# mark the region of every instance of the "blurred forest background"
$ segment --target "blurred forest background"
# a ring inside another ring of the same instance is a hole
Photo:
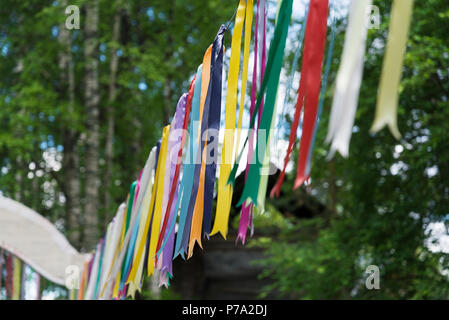
[[[79,250],[88,251],[97,243],[145,161],[175,109],[178,98],[187,91],[189,82],[220,25],[231,19],[238,1],[222,0],[108,0],[22,0],[2,0],[0,10],[0,192],[32,208],[52,221]],[[391,1],[373,1],[380,9],[381,21],[380,29],[370,29],[367,45],[364,75],[348,160],[336,155],[332,161],[325,160],[329,146],[324,144],[336,76],[344,38],[346,15],[338,18],[334,56],[312,163],[311,185],[292,193],[293,173],[288,177],[279,199],[267,200],[267,212],[255,216],[255,233],[260,235],[247,245],[264,248],[265,258],[256,262],[264,270],[258,277],[270,279],[270,284],[261,289],[260,294],[283,298],[320,299],[372,298],[376,299],[449,298],[448,257],[449,247],[437,244],[446,237],[449,224],[449,42],[448,38],[449,6],[447,0],[415,1],[401,89],[398,122],[402,138],[397,142],[386,129],[375,135],[367,133],[373,120],[378,86],[389,22]],[[78,5],[81,10],[81,29],[66,30],[64,9],[69,5]],[[367,265],[377,265],[380,269],[380,290],[367,290],[365,286]],[[286,52],[284,69],[290,70],[294,52]],[[304,211],[307,203],[320,203],[320,209]],[[276,229],[276,237],[264,236],[263,230]],[[444,228],[442,234],[435,238],[436,227]],[[230,33],[225,38],[226,49],[230,48]],[[295,44],[300,35],[289,34]],[[269,7],[276,7],[276,1],[269,1]],[[292,26],[302,23],[293,18]],[[274,16],[268,21],[272,29]],[[173,281],[183,281],[178,275]]]

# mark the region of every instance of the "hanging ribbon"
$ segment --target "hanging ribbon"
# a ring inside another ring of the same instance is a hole
[[[198,127],[200,116],[200,102],[202,85],[203,65],[200,65],[197,71],[192,103],[191,119],[189,129],[190,136],[188,142],[187,151],[187,155],[183,169],[182,197],[182,201],[180,205],[180,214],[176,239],[176,243],[173,258],[174,259],[180,254],[184,259],[184,254],[187,248],[181,247],[184,235],[188,212],[188,207],[192,192],[194,180],[195,166],[197,151],[198,132],[199,128]],[[186,224],[190,226],[190,221]]]
[[[177,110],[175,114],[175,119],[177,116],[176,127],[179,130],[179,125],[182,121],[182,134],[180,144],[177,145],[177,158],[175,159],[170,155],[171,162],[172,166],[175,165],[174,175],[171,181],[171,187],[169,199],[166,211],[167,211],[166,215],[161,228],[161,233],[158,240],[157,250],[159,255],[159,251],[161,247],[165,234],[167,223],[171,223],[176,218],[172,215],[177,211],[173,205],[174,198],[177,198],[178,190],[178,182],[182,159],[183,149],[186,137],[186,131],[190,114],[191,105],[193,97],[194,81],[190,84],[189,93],[187,94],[183,94],[179,100],[177,106]],[[176,153],[175,149],[172,153]]]
[[[179,153],[179,138],[183,135],[179,135],[181,127],[183,123],[184,111],[181,112],[179,103],[171,124],[168,140],[167,153],[167,160],[165,164],[165,173],[162,206],[161,226],[159,232],[156,248],[157,253],[163,238],[170,214],[170,209],[168,203],[170,200],[170,207],[174,195],[170,196],[168,192],[175,191],[177,186],[173,185],[173,180],[176,169],[177,158],[173,159],[174,153],[177,157]],[[164,259],[164,252],[162,252],[158,255],[156,255],[156,266],[157,270],[162,270],[162,263]]]
[[[200,147],[197,152],[195,167],[193,189],[188,208],[187,221],[183,235],[182,242],[182,247],[184,251],[189,247],[188,259],[193,251],[194,241],[199,241],[200,247],[201,245],[200,238],[204,205],[205,159],[204,151],[206,151],[207,143],[207,137],[204,136],[207,132],[207,127],[210,109],[210,86],[212,55],[212,46],[210,46],[206,53],[206,59],[203,63],[203,70],[201,92],[201,100],[200,131],[197,142]],[[192,231],[194,232],[192,237]]]
[[[11,254],[7,254],[6,259],[6,275],[5,282],[6,294],[7,298],[12,298],[13,294],[13,257]]]
[[[329,124],[328,134],[326,140],[327,143],[332,142],[329,154],[328,159],[332,158],[336,150],[344,157],[348,157],[349,145],[356,111],[363,72],[366,39],[368,29],[366,25],[366,8],[371,4],[371,0],[361,0],[359,1],[352,1],[349,16],[341,62],[336,80],[336,84]]]
[[[130,237],[128,241],[122,247],[126,256],[126,257],[122,264],[120,276],[120,280],[119,291],[123,291],[123,289],[126,283],[126,279],[128,274],[130,262],[130,249],[134,245],[133,240],[135,240],[134,234],[135,234],[136,225],[134,222],[130,227],[131,218],[137,215],[134,204],[135,194],[137,185],[137,181],[134,181],[131,185],[128,200],[126,218],[126,226],[125,224],[124,234],[130,233]],[[103,246],[102,249],[103,252]]]
[[[134,277],[141,275],[143,266],[142,251],[139,250],[145,242],[146,239],[142,239],[144,234],[147,235],[148,227],[146,229],[146,221],[152,217],[148,211],[150,206],[153,182],[151,181],[155,164],[155,162],[157,147],[154,147],[151,151],[143,170],[142,169],[138,182],[138,186],[142,184],[142,189],[140,189],[136,200],[137,202],[135,206],[139,208],[137,213],[139,223],[136,223],[133,232],[132,237],[125,261],[128,266],[125,279],[128,286],[127,295],[134,297],[135,291],[139,289],[138,283]]]
[[[147,236],[145,242],[145,247],[144,245],[145,250],[144,255],[143,254],[144,260],[142,273],[142,277],[144,276],[144,272],[148,269],[149,252],[150,238],[151,237]],[[157,144],[156,153],[156,162],[155,166],[156,174],[157,172],[159,157],[161,149],[161,140],[159,140]],[[147,233],[151,234],[154,212],[154,203],[151,209],[151,214],[149,210],[150,218],[150,220]],[[156,199],[157,193],[157,189],[153,196],[152,194],[152,198]],[[157,186],[153,185],[153,189]],[[157,181],[156,178],[155,181]]]
[[[108,282],[114,279],[115,283],[112,295],[115,298],[119,297],[119,289],[121,289],[120,295],[123,295],[122,298],[124,298],[124,293],[127,291],[125,287],[120,288],[121,281],[119,280],[123,277],[127,277],[130,275],[126,274],[122,275],[120,272],[120,267],[123,266],[123,261],[127,252],[129,242],[133,233],[134,227],[137,222],[138,214],[137,215],[139,206],[134,206],[132,213],[130,224],[130,229],[126,232],[126,236],[124,238],[122,237],[123,241],[121,241],[119,254],[117,258],[114,262],[110,276],[108,278]],[[149,211],[153,212],[154,203],[153,201]],[[139,249],[143,250],[143,246]],[[152,196],[152,201],[154,199]]]
[[[156,166],[156,173],[154,174],[155,161],[159,158],[161,154],[157,152],[158,147],[154,147],[150,153],[149,162],[149,176],[146,190],[142,205],[142,210],[145,215],[145,222],[140,230],[141,234],[140,240],[136,246],[137,250],[135,256],[134,262],[129,275],[128,276],[128,282],[136,277],[137,270],[143,255],[144,248],[146,247],[148,236],[150,224],[153,214],[153,210],[155,202],[158,176],[160,170],[160,166]],[[153,176],[155,176],[153,183]]]
[[[392,6],[390,27],[383,64],[378,94],[376,109],[375,119],[370,131],[374,133],[378,132],[387,124],[391,133],[396,139],[400,139],[401,136],[397,126],[397,108],[399,97],[399,86],[401,77],[404,55],[413,8],[413,0],[395,0]]]
[[[296,134],[303,105],[305,103],[304,119],[298,161],[297,175],[294,187],[295,189],[304,182],[305,168],[310,144],[316,120],[317,106],[319,97],[321,74],[321,68],[324,51],[327,24],[328,0],[311,0],[307,20],[304,49],[304,54],[301,72],[301,77],[299,86],[294,118],[291,127],[288,150],[284,160],[284,167],[276,183],[271,192],[271,196],[275,195],[279,196],[281,187],[285,177],[285,172],[296,138]]]
[[[317,116],[316,124],[313,135],[312,142],[308,155],[306,170],[306,177],[310,177],[311,163],[312,156],[315,142],[316,138],[316,135],[319,124],[325,98],[326,89],[327,89],[328,78],[330,71],[331,64],[333,53],[335,39],[336,19],[335,16],[332,20],[331,33],[331,37],[328,51],[326,59],[326,65],[324,75],[322,79],[320,98]]]
[[[164,256],[164,260],[168,266],[168,272],[172,274],[171,263],[166,260],[172,259],[174,242],[174,228],[180,200],[184,187],[184,183],[186,175],[185,170],[178,188],[172,197],[177,198],[175,205],[172,205],[173,201],[173,198],[169,201],[169,205],[168,209],[172,211],[171,215],[172,219],[169,223],[170,227],[165,237],[163,235],[160,237],[157,250],[159,255],[165,247],[168,240],[168,246],[166,250],[167,254]],[[200,66],[197,73],[190,84],[185,111],[183,126],[183,130],[180,148],[178,152],[177,164],[174,179],[174,184],[178,184],[177,182],[179,178],[180,170],[182,161],[183,149],[187,136],[186,134],[190,113],[196,114],[197,109],[192,110],[193,99],[197,74],[199,76],[199,83],[201,83],[201,78],[202,70]],[[165,220],[162,228],[165,233],[166,227],[166,222]],[[191,144],[190,139],[187,149],[189,151]],[[160,241],[164,239],[162,243]]]
[[[267,18],[267,0],[260,0],[261,17],[259,21],[258,29],[259,37],[261,40],[259,50],[259,59],[261,62],[259,73],[260,71],[259,78],[261,83],[265,75],[266,59],[266,40]],[[258,126],[259,126],[263,109],[264,103],[264,99],[262,95],[261,101],[258,112]]]
[[[13,289],[12,300],[20,300],[21,286],[21,279],[22,265],[20,260],[16,257],[14,257],[13,272]]]
[[[231,170],[234,142],[234,135],[237,99],[237,87],[239,75],[240,58],[241,50],[241,42],[245,13],[246,4],[245,0],[240,0],[236,15],[231,44],[231,53],[227,86],[226,98],[225,121],[225,132],[222,152],[218,185],[217,206],[214,224],[210,236],[219,232],[226,240],[227,229],[232,197],[233,188],[227,182]]]
[[[92,271],[89,278],[88,285],[86,290],[85,297],[86,300],[90,300],[94,299],[94,294],[96,282],[96,280],[98,276],[100,256],[101,243],[98,243],[94,254],[94,259],[92,267]]]
[[[163,130],[162,141],[161,146],[161,150],[159,155],[157,172],[157,182],[156,186],[157,190],[156,201],[155,201],[153,218],[152,227],[150,237],[149,249],[148,254],[148,264],[147,266],[148,276],[152,274],[154,270],[154,266],[156,249],[160,228],[162,211],[162,201],[164,186],[165,180],[164,182],[165,167],[167,154],[168,134],[170,129],[170,125],[167,125]]]
[[[305,34],[306,24],[308,13],[308,7],[306,4],[304,18],[301,25],[301,31],[299,39],[292,63],[292,67],[290,75],[287,81],[286,93],[285,94],[284,101],[280,118],[278,122],[278,136],[277,141],[280,141],[279,132],[281,129],[281,124],[284,120],[286,113],[286,108],[289,104],[290,91],[292,91],[292,87],[298,61],[302,51],[302,47]]]
[[[244,47],[243,62],[242,77],[242,81],[240,93],[240,100],[238,120],[236,145],[235,152],[235,158],[237,158],[238,153],[240,149],[240,138],[243,119],[243,114],[245,102],[246,92],[248,73],[249,55],[250,49],[251,31],[253,15],[253,0],[248,0],[246,7],[245,28]]]
[[[191,230],[193,224],[199,225],[199,228],[201,228],[203,210],[204,188],[204,181],[205,167],[203,161],[202,161],[205,144],[204,143],[204,137],[207,127],[209,108],[205,108],[205,104],[209,93],[211,66],[212,44],[207,50],[203,60],[202,81],[201,86],[199,130],[197,139],[195,140],[199,147],[196,151],[196,157],[193,181],[193,185],[189,202],[187,209],[186,221],[185,222],[183,236],[181,240],[181,247],[184,252],[186,252],[188,247]],[[194,216],[196,217],[194,222]]]
[[[102,289],[100,292],[100,298],[108,298],[110,294],[110,290],[106,290],[106,288],[111,288],[110,283],[106,280],[109,278],[112,271],[113,261],[117,258],[120,240],[120,235],[121,227],[123,223],[125,212],[125,205],[121,204],[118,209],[115,217],[111,223],[113,227],[112,228],[112,233],[110,241],[110,252],[105,259],[105,267],[104,278],[102,281]],[[92,259],[89,264],[89,268],[88,277],[91,272],[92,264]]]
[[[170,194],[169,204],[167,205],[166,216],[165,215],[164,223],[161,228],[161,235],[159,236],[158,243],[156,250],[159,251],[166,228],[167,224],[172,222],[177,217],[174,217],[175,213],[174,207],[172,206],[173,198],[177,197],[178,189],[178,185],[177,181],[179,173],[180,162],[181,158],[179,156],[181,151],[182,156],[182,136],[185,135],[184,130],[180,136],[179,134],[181,129],[182,131],[185,123],[184,118],[189,115],[186,112],[186,106],[188,94],[184,94],[178,102],[173,122],[174,134],[170,138],[171,142],[175,144],[171,148],[168,162],[171,167],[170,179],[171,189],[175,194]],[[172,272],[171,266],[172,262],[173,248],[174,234],[169,236],[173,239],[171,241],[171,246],[167,247],[162,253],[162,259],[157,260],[160,264],[161,275],[167,272]],[[177,157],[173,157],[174,154]],[[176,175],[176,182],[175,180]]]
[[[154,147],[151,151],[143,170],[142,170],[140,178],[142,188],[139,191],[136,205],[139,209],[138,215],[140,216],[139,223],[135,225],[138,229],[135,233],[132,249],[128,253],[128,260],[132,252],[132,266],[129,271],[126,283],[131,285],[127,292],[133,296],[138,287],[134,277],[130,278],[133,269],[140,268],[143,266],[142,252],[138,249],[145,243],[145,239],[142,238],[148,234],[144,231],[149,229],[146,224],[147,219],[151,219],[150,214],[148,211],[150,206],[153,182],[151,180],[153,176],[153,171],[155,166],[157,147]],[[138,276],[143,272],[137,272]],[[137,275],[134,271],[133,276]]]
[[[257,81],[259,78],[259,85],[261,85],[264,71],[265,69],[265,45],[266,23],[266,14],[264,1],[257,0],[257,6],[256,23],[255,21],[256,29],[254,35],[254,60],[251,93],[250,118],[255,117],[254,112],[256,103],[257,89]],[[238,234],[236,238],[236,243],[241,238],[242,243],[245,244],[246,232],[252,220],[253,204],[244,202],[242,206],[241,211]],[[253,145],[255,130],[249,130],[248,134],[249,136],[249,143],[247,161],[245,172],[245,184],[247,178],[254,149]],[[258,65],[258,51],[260,54],[263,50],[260,61]],[[260,14],[260,5],[262,2],[262,14]],[[258,37],[259,32],[263,37]],[[260,76],[257,78],[258,72]],[[263,100],[261,104],[263,104]]]
[[[174,175],[175,163],[171,162],[173,147],[176,141],[175,135],[177,136],[179,132],[176,131],[180,128],[179,113],[177,118],[176,113],[172,120],[172,121],[168,135],[167,148],[167,153],[165,165],[164,184],[162,196],[162,204],[160,225],[159,232],[156,243],[156,252],[157,252],[159,240],[161,237],[161,231],[166,231],[163,228],[163,222],[169,214],[167,203],[169,199],[169,191],[171,188],[172,179]],[[155,268],[158,270],[162,269],[163,253],[162,251],[162,256],[158,255],[155,256]],[[176,124],[177,128],[174,128]]]
[[[268,178],[270,174],[270,160],[271,138],[271,132],[273,132],[277,110],[277,89],[276,94],[274,100],[274,109],[272,115],[270,130],[268,131],[267,140],[266,146],[269,146],[269,148],[265,148],[265,151],[261,170],[259,186],[257,198],[257,205],[261,212],[264,212],[265,208],[264,207],[265,201],[268,182]],[[278,0],[277,6],[277,10],[275,22],[276,24],[279,14],[280,7],[281,3],[281,0]],[[279,84],[279,79],[276,86],[277,88]]]
[[[112,260],[113,248],[112,244],[112,240],[114,236],[115,227],[116,223],[116,216],[108,225],[106,235],[106,244],[104,256],[103,261],[103,271],[100,279],[99,288],[100,288],[99,293],[99,298],[102,298],[104,291],[103,289],[105,285],[106,278],[109,273]],[[78,292],[78,300],[82,300],[84,293]],[[86,267],[86,277],[88,270],[88,264]],[[83,272],[84,274],[84,269]]]
[[[81,278],[80,287],[78,293],[77,299],[80,300],[84,300],[85,289],[87,280],[87,276],[89,264],[89,261],[85,261],[83,265],[83,270]],[[38,277],[38,274],[37,275]],[[38,278],[39,280],[39,277]]]
[[[301,93],[300,104],[304,99],[304,117],[298,161],[298,166],[296,179],[294,185],[294,189],[298,188],[306,179],[306,166],[311,144],[312,136],[315,129],[317,116],[317,107],[319,99],[321,79],[321,71],[325,45],[329,0],[323,0],[319,1],[315,0],[311,0],[311,6],[316,6],[314,14],[310,16],[311,22],[310,32],[306,31],[305,50],[304,52],[305,60],[308,65],[305,75],[305,80],[303,92],[299,89]],[[308,38],[313,35],[314,40],[310,40],[310,48],[307,48]]]
[[[224,35],[227,29],[223,24],[219,30],[212,46],[212,58],[213,60],[211,70],[210,95],[209,105],[210,111],[208,122],[208,131],[207,144],[210,148],[207,151],[208,162],[206,162],[204,193],[204,214],[203,227],[204,233],[207,237],[211,230],[213,196],[218,154],[218,136],[220,124],[222,89],[222,77],[224,53],[225,49],[223,43]],[[208,136],[210,132],[213,132],[212,136]],[[213,150],[212,155],[210,150]]]
[[[266,72],[263,79],[262,87],[259,93],[256,108],[257,112],[263,95],[267,89],[266,99],[261,118],[259,131],[266,132],[265,139],[258,139],[256,146],[256,161],[250,165],[247,181],[244,187],[242,195],[238,205],[240,205],[247,199],[255,203],[257,203],[262,163],[261,155],[264,155],[269,136],[269,131],[273,117],[274,108],[278,82],[279,82],[280,73],[282,66],[284,50],[287,36],[288,28],[290,22],[292,7],[292,0],[284,0],[281,5],[277,22],[275,28],[274,37],[271,43],[269,51]],[[235,175],[236,169],[233,173],[231,183],[235,180]],[[254,127],[254,119],[251,120],[250,128]]]
[[[218,139],[218,132],[221,110],[221,91],[223,52],[223,39],[226,29],[223,24],[219,30],[212,46],[212,50],[210,74],[210,80],[205,103],[202,124],[201,144],[202,152],[199,186],[190,233],[188,256],[189,259],[193,252],[195,241],[202,247],[201,242],[201,232],[203,221],[203,212],[207,215],[210,224],[213,195],[213,189],[215,176],[218,141],[212,139]],[[212,156],[209,150],[213,150]],[[205,201],[207,199],[207,209]],[[208,135],[212,132],[211,136]]]

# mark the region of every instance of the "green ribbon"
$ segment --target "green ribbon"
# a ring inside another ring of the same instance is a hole
[[[254,128],[256,116],[260,107],[263,96],[266,90],[266,99],[262,113],[259,129],[268,132],[265,138],[265,143],[261,144],[258,138],[256,145],[255,163],[251,164],[248,174],[247,180],[240,200],[238,206],[248,199],[256,205],[260,179],[260,171],[263,159],[259,159],[259,155],[264,155],[269,136],[277,91],[283,60],[284,52],[289,25],[292,12],[292,0],[283,0],[279,12],[278,19],[275,27],[274,36],[271,42],[268,57],[266,69],[261,88],[258,94],[255,111],[251,118],[250,125],[250,129]],[[241,157],[248,141],[248,135],[244,144],[244,148],[237,158],[233,168],[229,176],[228,183],[233,185],[235,182],[236,174]]]

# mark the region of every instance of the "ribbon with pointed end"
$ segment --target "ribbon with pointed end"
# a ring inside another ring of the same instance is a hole
[[[333,53],[335,39],[336,19],[335,15],[332,20],[331,31],[332,29],[328,52],[326,59],[326,65],[324,75],[323,75],[320,95],[320,99],[319,103],[317,116],[316,123],[314,130],[312,141],[308,155],[306,170],[306,177],[310,177],[311,161],[315,143],[317,130],[319,125],[323,107],[325,98],[325,95],[327,87]]]
[[[348,25],[347,26],[341,62],[337,76],[334,96],[332,106],[326,143],[332,143],[328,157],[331,160],[336,150],[344,157],[348,157],[349,146],[357,105],[362,78],[365,52],[365,46],[368,29],[366,25],[366,7],[371,4],[371,0],[361,0],[359,1],[353,1],[350,8]]]
[[[190,200],[187,209],[187,217],[182,238],[181,245],[184,252],[186,252],[189,243],[189,239],[193,222],[198,223],[198,221],[202,222],[204,191],[204,179],[205,167],[203,161],[202,162],[205,144],[204,137],[207,129],[207,125],[210,108],[206,107],[206,103],[210,98],[210,80],[211,72],[212,50],[212,45],[210,45],[205,54],[203,60],[203,67],[200,102],[200,123],[198,137],[195,142],[200,147],[197,149],[196,156],[193,183]]]
[[[260,122],[259,131],[265,130],[265,133],[271,128],[278,83],[282,66],[285,45],[291,16],[292,6],[292,0],[283,0],[279,11],[278,20],[275,27],[274,36],[270,46],[268,57],[267,65],[261,89],[259,93],[256,110],[259,108],[262,96],[265,90],[267,90],[265,103]],[[264,134],[266,139],[258,139],[256,146],[256,161],[250,165],[247,181],[245,185],[240,199],[238,205],[241,205],[244,201],[248,199],[254,203],[257,203],[258,193],[262,163],[265,152],[269,134]],[[254,126],[254,121],[250,124]]]
[[[187,212],[188,206],[191,196],[194,176],[196,151],[197,151],[198,127],[197,128],[200,116],[200,100],[201,94],[203,66],[200,65],[197,71],[192,103],[190,124],[189,125],[189,137],[186,150],[187,152],[184,165],[183,166],[183,176],[180,188],[180,192],[178,197],[182,196],[181,200],[177,202],[176,207],[180,206],[180,215],[178,225],[178,229],[176,237],[176,241],[173,259],[177,257],[180,253],[183,258],[184,256],[184,251],[181,247],[183,235],[187,218]]]
[[[212,60],[210,90],[210,112],[208,122],[208,126],[207,157],[211,157],[207,163],[206,161],[204,196],[204,208],[203,231],[205,235],[209,235],[211,228],[212,213],[213,195],[218,154],[218,132],[220,124],[222,89],[222,77],[224,53],[225,49],[223,44],[224,34],[227,29],[222,25],[219,30],[213,44],[212,51]],[[208,136],[211,131],[216,133],[216,135]],[[212,149],[213,154],[210,153]]]
[[[210,235],[220,232],[223,237],[226,238],[227,229],[233,190],[232,186],[226,184],[231,170],[234,144],[234,132],[236,119],[237,91],[239,72],[241,49],[241,43],[243,27],[245,16],[246,0],[240,0],[236,15],[231,44],[231,53],[227,86],[226,98],[225,121],[225,132],[222,152],[218,185],[217,206],[214,224]]]
[[[304,50],[304,54],[301,71],[301,75],[294,117],[290,132],[288,149],[284,161],[284,167],[276,183],[271,192],[271,196],[275,195],[279,196],[281,187],[284,180],[286,167],[289,161],[292,150],[296,140],[296,134],[299,123],[301,111],[305,103],[304,120],[298,161],[297,177],[295,183],[295,188],[302,184],[304,177],[305,167],[311,139],[315,125],[320,88],[321,72],[321,68],[324,51],[327,24],[328,0],[311,0],[310,2],[305,33]]]
[[[401,136],[397,126],[397,111],[399,95],[399,86],[401,77],[404,55],[413,8],[413,0],[395,0],[392,6],[390,27],[383,64],[376,108],[375,119],[370,131],[374,133],[378,132],[387,124],[391,133],[396,139],[400,139]]]
[[[211,212],[213,197],[213,191],[215,176],[218,142],[218,132],[221,110],[221,96],[223,49],[223,39],[226,28],[222,24],[213,43],[212,48],[210,75],[210,80],[205,103],[202,124],[201,145],[202,151],[200,178],[198,192],[195,204],[194,213],[190,233],[190,238],[188,247],[188,258],[192,256],[195,240],[202,248],[201,239],[201,233],[203,222],[203,216],[208,219],[210,229]],[[214,153],[211,155],[211,149]]]
[[[257,1],[256,19],[255,26],[256,24],[256,29],[254,33],[254,58],[253,71],[250,101],[251,99],[250,112],[250,118],[253,117],[256,103],[257,87],[257,80],[261,86],[263,76],[265,69],[265,51],[266,17],[264,1]],[[251,222],[252,213],[254,204],[250,203],[248,205],[245,201],[242,206],[241,210],[238,234],[236,238],[236,243],[240,238],[244,245],[246,237],[246,232]],[[250,130],[248,133],[249,137],[249,141],[247,161],[245,172],[245,183],[247,178],[251,161],[252,161],[253,151],[254,151],[253,144],[255,134],[255,130]],[[258,59],[258,52],[261,53],[261,59]],[[258,37],[259,32],[263,37]],[[260,14],[261,6],[262,8],[262,13]],[[258,72],[260,76],[258,77]]]
[[[167,154],[168,136],[170,128],[170,125],[166,125],[163,130],[161,149],[159,156],[158,163],[157,184],[156,186],[157,190],[156,199],[154,207],[154,211],[152,221],[152,226],[151,230],[149,247],[148,252],[148,263],[147,268],[148,276],[152,274],[154,270],[154,265],[156,249],[160,229],[162,210],[162,205],[164,185],[165,182],[164,179],[166,160]]]

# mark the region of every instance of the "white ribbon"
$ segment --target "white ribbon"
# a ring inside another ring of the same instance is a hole
[[[356,111],[363,72],[366,39],[368,30],[366,22],[367,17],[366,10],[371,4],[372,0],[352,0],[351,4],[342,57],[336,81],[336,86],[333,100],[328,132],[326,139],[326,143],[332,142],[329,154],[328,159],[332,158],[336,150],[344,157],[348,156],[350,140]]]

